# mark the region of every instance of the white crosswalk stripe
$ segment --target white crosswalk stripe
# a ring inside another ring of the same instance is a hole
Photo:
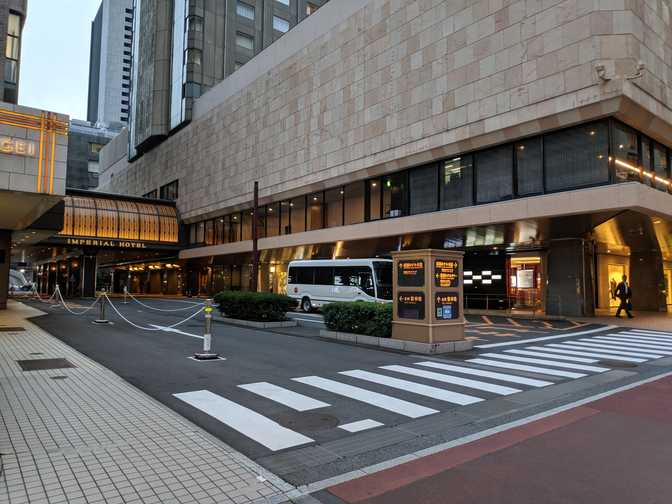
[[[666,350],[672,350],[672,345],[666,344],[661,344],[657,342],[646,341],[642,341],[635,339],[612,337],[606,337],[596,338],[589,340],[579,340],[582,341],[589,341],[612,342],[626,345],[631,346],[639,346],[643,348],[648,348]]]
[[[544,350],[551,351],[557,351],[562,348],[562,353],[566,353],[571,355],[594,356],[613,359],[639,363],[644,362],[649,359],[654,359],[661,358],[661,355],[648,354],[639,352],[630,352],[613,350],[575,345],[567,343],[568,344],[558,344],[552,345],[552,349],[544,347]]]
[[[427,379],[438,381],[445,383],[453,384],[501,395],[508,395],[521,392],[521,390],[510,387],[503,386],[481,381],[458,377],[450,375],[398,365],[387,365],[380,368],[387,370]]]
[[[358,421],[346,424],[339,425],[338,428],[353,433],[359,432],[364,430],[368,430],[377,427],[382,426],[385,424],[369,419]]]
[[[266,382],[260,382],[251,384],[239,385],[238,387],[274,401],[289,407],[300,412],[331,406],[329,404],[312,398]]]
[[[438,388],[406,380],[403,380],[379,374],[361,370],[352,370],[338,373],[343,375],[364,380],[393,388],[447,402],[460,405],[467,405],[482,401],[482,398]]]
[[[637,329],[633,329],[630,331],[640,333],[646,333],[664,336],[672,337],[672,332],[667,332],[651,330]]]
[[[539,359],[500,354],[485,353],[480,356],[492,359],[492,358],[503,359],[509,361],[520,362],[530,364],[537,364],[547,366],[559,367],[560,368],[577,370],[601,373],[610,370],[607,368],[582,364],[567,363],[558,361],[550,361],[546,359]]]
[[[506,350],[505,353],[511,353],[519,355],[524,355],[533,357],[537,357],[557,359],[573,362],[577,362],[589,364],[598,362],[598,359],[589,358],[581,357],[573,357],[565,355],[560,355],[551,353],[547,353],[539,351],[521,350]],[[531,346],[526,348],[532,348]]]
[[[551,376],[559,376],[569,378],[580,378],[586,376],[586,374],[571,372],[525,365],[480,358],[474,358],[467,361],[472,363],[515,370],[526,371],[543,374]]]
[[[473,376],[477,376],[485,378],[490,378],[501,381],[534,387],[543,387],[554,384],[552,382],[509,374],[490,371],[480,369],[440,363],[432,361],[425,362],[418,362],[414,364],[417,365],[445,371],[450,371]]]
[[[665,344],[672,344],[672,339],[668,338],[662,338],[658,336],[653,336],[636,333],[613,333],[608,335],[611,336],[627,338],[632,338],[643,341],[648,341],[657,342]]]
[[[587,346],[594,348],[607,348],[615,350],[636,351],[654,352],[661,355],[672,355],[672,352],[668,351],[664,351],[647,345],[632,345],[625,343],[603,341],[601,342],[597,340],[588,340],[586,341],[579,341],[573,342],[574,345]]]
[[[314,442],[313,439],[291,430],[264,416],[225,398],[206,390],[173,394],[177,398],[206,413],[233,429],[261,444],[271,450],[276,451]]]
[[[417,418],[437,413],[438,411],[424,406],[372,391],[340,382],[316,376],[305,376],[307,377],[293,378],[294,381],[308,385],[362,402],[405,416],[412,418]]]

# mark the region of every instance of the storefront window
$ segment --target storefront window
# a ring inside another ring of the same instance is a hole
[[[205,223],[202,221],[197,224],[196,243],[201,244],[204,242],[205,228]]]
[[[230,216],[230,242],[236,242],[241,241],[241,218],[239,212]]]
[[[510,144],[479,152],[476,156],[477,184],[477,191],[476,198],[478,204],[494,202],[513,198],[513,157]]]
[[[407,214],[407,172],[403,172],[392,175],[383,178],[382,194],[383,202],[383,217],[386,218],[400,217]]]
[[[336,188],[325,191],[326,221],[326,227],[334,227],[343,225],[343,207],[344,189],[341,187]]]
[[[380,179],[375,179],[368,182],[368,220],[372,221],[381,219],[381,183]]]
[[[290,234],[291,230],[290,223],[291,225],[290,216],[290,201],[282,201],[280,204],[280,214],[281,212],[280,221],[281,226],[280,231],[282,235]]]
[[[365,197],[364,182],[360,181],[351,184],[344,187],[344,207],[345,225],[361,223],[365,221]]]
[[[266,208],[266,237],[272,237],[277,236],[280,232],[280,208],[279,203],[269,204]]]
[[[244,241],[248,240],[252,240],[252,210],[246,210],[241,213],[242,219],[242,223],[241,240]]]
[[[669,179],[669,169],[667,153],[667,149],[663,146],[656,143],[653,150],[653,162],[655,175],[663,179]],[[654,186],[663,191],[668,191],[668,186],[664,183],[660,181],[656,181]]]
[[[517,168],[517,189],[518,195],[523,196],[543,193],[543,164],[542,157],[541,138],[540,137],[516,143],[514,147],[515,151]]]
[[[440,205],[442,210],[469,206],[473,204],[473,161],[471,155],[451,159],[444,162],[441,168],[440,193]]]
[[[546,187],[548,191],[557,191],[592,186],[609,182],[608,153],[608,137],[606,123],[596,123],[572,128],[547,135],[544,139],[544,152],[546,171]]]
[[[291,225],[291,232],[294,233],[304,232],[306,229],[305,225],[306,217],[306,210],[305,195],[297,198],[292,199],[290,203]]]
[[[437,173],[437,164],[425,166],[412,169],[409,174],[410,194],[410,215],[436,211],[438,202],[437,182],[438,178]]]
[[[214,220],[214,244],[220,244],[224,243],[224,219],[225,218],[221,217]]]
[[[214,241],[214,232],[213,221],[209,220],[205,222],[205,244],[208,245],[213,245]]]
[[[309,203],[307,215],[307,230],[315,230],[323,228],[323,195],[322,192],[311,194],[308,197],[308,203]]]
[[[618,122],[614,122],[613,133],[613,142],[612,151],[616,159],[625,162],[634,167],[638,167],[640,163],[638,149],[638,135],[636,131]],[[617,182],[628,181],[640,181],[640,175],[638,171],[630,169],[615,162],[615,176]]]

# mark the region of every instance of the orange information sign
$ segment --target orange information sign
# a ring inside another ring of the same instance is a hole
[[[425,318],[425,294],[422,292],[402,292],[398,294],[397,302],[398,318],[407,319],[421,320]]]
[[[459,318],[459,295],[452,293],[436,293],[435,298],[435,308],[436,318],[439,320],[453,320]]]
[[[397,285],[401,287],[420,287],[424,286],[425,264],[423,259],[410,259],[408,260],[400,260],[398,264],[398,280]]]
[[[436,259],[434,263],[434,268],[435,286],[442,288],[454,288],[459,286],[460,282],[459,276],[460,274],[458,261],[452,260]]]

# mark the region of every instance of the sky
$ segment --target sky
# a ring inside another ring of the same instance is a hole
[[[28,11],[23,33],[19,91],[19,104],[60,113],[64,113],[75,119],[86,119],[88,91],[88,77],[91,23],[102,0],[28,0]]]

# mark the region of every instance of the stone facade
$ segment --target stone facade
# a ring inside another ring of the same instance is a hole
[[[670,0],[373,0],[339,0],[326,5],[251,62],[196,101],[192,123],[131,164],[114,164],[103,177],[103,190],[141,195],[169,180],[180,178],[179,210],[188,222],[250,204],[254,180],[259,180],[263,202],[401,169],[477,148],[612,114],[669,145],[672,138],[672,40]]]

